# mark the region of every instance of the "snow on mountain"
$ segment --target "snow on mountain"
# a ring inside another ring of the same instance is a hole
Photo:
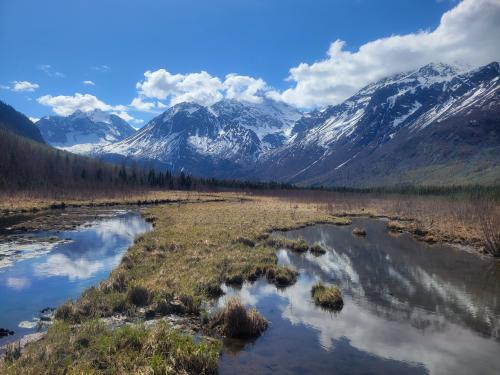
[[[441,64],[430,64],[417,70],[389,77],[369,85],[341,104],[327,108],[304,117],[295,124],[294,131],[297,135],[293,142],[264,156],[259,167],[269,171],[263,175],[267,178],[277,174],[280,179],[312,182],[321,181],[321,175],[328,174],[326,181],[332,182],[336,175],[343,184],[346,178],[344,171],[351,171],[353,164],[365,162],[371,164],[362,156],[384,148],[386,144],[395,144],[418,138],[421,142],[421,134],[430,134],[442,128],[440,124],[461,123],[461,119],[472,117],[487,118],[498,122],[500,105],[500,70],[497,62],[467,72],[464,67]],[[453,130],[458,142],[464,142],[457,124],[457,129]],[[431,136],[429,144],[434,141]]]
[[[89,112],[83,112],[78,110],[69,116],[65,117],[61,116],[50,116],[44,117],[36,123],[45,141],[55,147],[77,153],[81,153],[85,154],[94,152],[97,148],[123,139],[136,132],[128,123],[116,115],[97,110]]]
[[[285,104],[267,100],[257,104],[244,103],[233,100],[223,100],[208,108],[194,103],[181,103],[174,106],[149,122],[146,126],[130,137],[122,141],[102,147],[100,153],[104,155],[111,155],[142,160],[153,160],[175,170],[184,168],[204,174],[211,172],[207,168],[211,168],[216,164],[228,162],[232,165],[243,165],[256,160],[267,150],[280,146],[290,139],[294,123],[301,115],[299,111]]]
[[[209,107],[191,103],[177,104],[149,122],[146,126],[128,138],[102,146],[99,150],[99,154],[112,160],[128,159],[151,162],[176,171],[183,170],[201,176],[254,178],[291,181],[297,183],[320,184],[355,184],[361,180],[368,184],[377,176],[414,170],[425,170],[431,165],[438,165],[445,170],[450,163],[460,163],[465,156],[480,161],[490,157],[480,153],[495,147],[497,129],[493,125],[499,122],[500,104],[499,92],[500,70],[498,62],[469,71],[466,67],[435,63],[416,70],[391,76],[367,86],[341,104],[304,114],[286,104],[265,99],[260,103],[248,103],[231,100],[223,100]],[[471,174],[494,176],[491,172],[483,173],[478,166]],[[490,171],[493,164],[488,160],[485,168]],[[386,181],[382,179],[376,182],[383,185]]]

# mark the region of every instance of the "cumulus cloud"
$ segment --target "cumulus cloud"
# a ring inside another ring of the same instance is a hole
[[[166,99],[170,99],[170,105],[174,105],[181,102],[195,102],[204,105],[210,105],[222,99],[223,95],[219,92],[222,88],[222,84],[219,78],[212,76],[204,71],[198,73],[182,74],[173,74],[164,69],[160,69],[155,71],[146,71],[144,74],[145,79],[141,82],[137,83],[136,87],[139,91],[140,96],[162,100]]]
[[[266,88],[266,84],[264,80],[260,79],[256,79],[252,77],[239,75],[233,73],[227,75],[223,85],[226,91],[226,98],[256,103],[260,103],[262,100],[262,94]]]
[[[131,107],[139,111],[147,112],[151,112],[156,106],[157,105],[153,102],[148,102],[144,101],[142,97],[135,97],[130,104]]]
[[[246,101],[254,103],[258,103],[262,101],[262,96],[267,87],[264,80],[232,73],[227,75],[224,80],[211,75],[204,70],[198,73],[180,74],[174,74],[164,69],[160,69],[155,71],[146,71],[144,74],[145,79],[137,83],[136,87],[139,93],[139,98],[134,99],[131,105],[140,110],[150,110],[154,107],[152,102],[145,105],[141,98],[147,98],[165,100],[169,100],[171,106],[183,102],[194,102],[204,105],[211,105],[225,97],[242,101]],[[165,106],[162,102],[157,102],[157,108],[164,108]]]
[[[85,80],[82,82],[84,85],[95,86],[95,83],[93,81],[89,80]]]
[[[56,96],[48,95],[40,96],[37,100],[40,104],[52,107],[53,111],[57,114],[63,116],[67,116],[78,110],[85,112],[88,112],[97,109],[104,111],[112,111],[123,112],[127,110],[127,107],[122,105],[113,106],[105,103],[93,95],[77,93],[75,95],[66,96],[62,95]]]
[[[20,92],[25,91],[32,92],[39,88],[40,87],[39,85],[35,83],[31,83],[27,81],[14,81],[12,82],[12,86],[10,89],[13,91]]]
[[[418,68],[431,62],[460,63],[477,66],[500,60],[500,44],[497,39],[500,34],[500,0],[464,0],[443,15],[437,28],[404,35],[396,35],[368,42],[353,52],[346,50],[345,41],[337,40],[332,43],[325,59],[311,64],[303,63],[290,69],[289,81],[293,82],[293,87],[282,92],[272,91],[266,95],[299,107],[315,107],[339,103],[367,84],[389,75]]]

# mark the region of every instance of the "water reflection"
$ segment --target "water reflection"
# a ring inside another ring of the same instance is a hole
[[[53,236],[69,241],[46,243],[42,241],[29,247],[29,251],[20,251],[27,248],[21,243],[17,249],[15,243],[8,243],[9,265],[0,269],[0,327],[14,330],[17,335],[1,339],[0,344],[13,340],[34,330],[36,325],[33,319],[41,309],[58,305],[69,299],[76,298],[86,288],[105,278],[119,262],[124,252],[132,243],[136,236],[147,231],[152,227],[140,217],[139,212],[120,211],[116,210],[99,215],[95,220],[85,224],[73,231],[26,234],[44,239]]]
[[[393,237],[386,234],[384,222],[360,219],[354,225],[366,228],[367,238],[353,237],[349,228],[320,225],[286,233],[290,238],[302,236],[309,242],[319,242],[329,251],[319,258],[309,254],[300,256],[283,250],[278,253],[279,263],[295,266],[301,274],[296,284],[280,292],[264,281],[244,285],[240,291],[228,289],[226,298],[237,293],[247,305],[255,305],[271,322],[271,328],[255,343],[236,355],[225,354],[221,361],[221,373],[248,372],[270,373],[274,365],[284,373],[410,373],[450,374],[455,373],[497,373],[500,368],[499,318],[500,310],[498,298],[500,277],[497,272],[485,282],[481,275],[491,270],[491,261],[455,249],[418,243],[405,236]],[[319,280],[341,285],[345,298],[344,308],[339,314],[331,314],[315,306],[310,295],[311,286]]]

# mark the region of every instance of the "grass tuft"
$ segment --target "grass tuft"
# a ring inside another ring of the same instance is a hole
[[[356,227],[352,230],[352,234],[359,236],[366,236],[366,231],[364,229]]]
[[[309,250],[313,255],[317,256],[322,255],[326,253],[326,251],[322,246],[317,243],[316,243],[312,245]]]
[[[224,336],[232,338],[256,338],[267,328],[268,324],[267,320],[262,317],[255,308],[247,310],[238,298],[232,298],[228,300],[227,299],[225,307],[214,315],[211,322],[212,327],[217,328]]]
[[[343,301],[342,294],[338,286],[326,286],[320,283],[318,283],[313,286],[311,290],[311,294],[314,300],[315,304],[324,308],[334,310],[341,310],[343,306]]]

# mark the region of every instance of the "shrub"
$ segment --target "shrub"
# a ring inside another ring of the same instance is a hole
[[[397,221],[390,221],[387,223],[387,227],[390,231],[397,232],[402,232],[405,228],[405,226],[399,222]]]
[[[127,298],[128,298],[128,301],[134,305],[139,306],[144,306],[148,304],[149,303],[150,295],[147,289],[141,286],[134,286],[129,290]]]
[[[476,203],[476,209],[477,215],[486,252],[495,257],[500,257],[500,214],[494,202],[483,202]]]
[[[223,335],[232,338],[254,338],[259,336],[268,327],[268,322],[259,314],[255,308],[248,311],[238,298],[231,298],[226,303],[225,308],[215,314],[212,320],[212,327],[215,327],[219,329]]]
[[[343,306],[343,301],[342,294],[340,290],[337,286],[326,286],[320,283],[318,283],[313,286],[311,290],[311,294],[314,300],[315,304],[324,308],[335,310],[341,310]]]

